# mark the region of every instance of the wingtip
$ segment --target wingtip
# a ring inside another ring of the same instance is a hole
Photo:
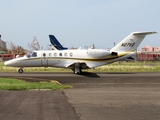
[[[154,34],[158,32],[152,31],[141,31],[139,32],[133,32],[134,35],[140,35],[141,33],[141,35]]]
[[[155,34],[159,32],[154,31],[151,33]]]

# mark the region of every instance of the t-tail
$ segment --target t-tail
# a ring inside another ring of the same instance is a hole
[[[114,54],[112,55],[125,52],[132,52],[136,51],[137,48],[145,37],[147,35],[157,33],[153,31],[154,32],[150,32],[146,31],[148,32],[134,32],[129,35],[125,38],[123,40],[110,50],[111,54]]]
[[[51,43],[54,47],[55,48],[58,50],[65,50],[69,48],[67,48],[62,46],[59,42],[55,37],[54,35],[49,35],[50,41]]]

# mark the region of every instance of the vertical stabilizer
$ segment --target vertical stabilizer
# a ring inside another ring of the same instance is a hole
[[[58,50],[65,50],[69,48],[67,48],[62,46],[59,42],[55,37],[54,35],[49,35],[50,41],[51,43],[54,47],[55,48]]]
[[[155,32],[134,32],[132,33],[125,38],[123,40],[110,50],[112,52],[130,52],[135,51],[145,37],[146,35],[151,34],[157,33]]]

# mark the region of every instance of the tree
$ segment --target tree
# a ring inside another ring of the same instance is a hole
[[[2,40],[0,40],[0,50],[6,52],[8,51],[6,44],[7,43]]]
[[[29,47],[31,51],[36,50],[40,50],[40,45],[36,37],[37,36],[34,36],[31,44],[28,44]]]
[[[10,42],[9,45],[9,49],[12,54],[16,54],[17,50],[17,46],[12,42]]]
[[[10,42],[9,41],[8,46],[9,44],[8,53],[13,54],[26,54],[27,51],[21,46],[18,45],[18,46],[12,42]]]

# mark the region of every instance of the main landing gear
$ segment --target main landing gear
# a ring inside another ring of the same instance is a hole
[[[73,70],[74,72],[74,74],[81,74],[82,72],[81,66],[80,63],[76,63]]]
[[[74,73],[77,74],[81,74],[82,72],[81,68],[74,68]]]
[[[21,68],[17,71],[21,74],[23,73],[23,69]]]

